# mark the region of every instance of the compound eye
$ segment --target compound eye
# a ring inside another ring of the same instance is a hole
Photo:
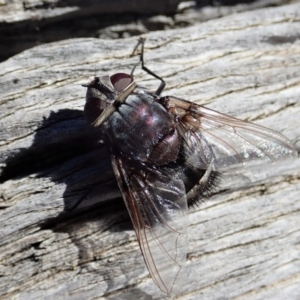
[[[125,73],[116,73],[110,77],[111,82],[114,87],[116,91],[120,92],[127,88],[134,80],[133,76],[130,75]]]
[[[84,108],[84,114],[86,119],[89,123],[93,123],[102,113],[105,108],[104,106],[103,108],[103,102],[100,98],[92,97],[87,99]]]

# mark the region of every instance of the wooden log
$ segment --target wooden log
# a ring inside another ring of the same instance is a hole
[[[0,34],[1,38],[0,49],[0,61],[4,61],[10,57],[37,45],[71,38],[86,37],[92,37],[108,39],[113,39],[140,35],[152,31],[181,27],[220,17],[226,15],[268,6],[276,6],[291,2],[289,0],[258,0],[252,3],[246,3],[242,0],[238,1],[219,0],[218,2],[211,1],[212,6],[208,6],[210,1],[205,0],[199,1],[161,0],[119,0],[91,0],[87,1],[79,0],[26,0],[22,1],[16,0],[0,0]],[[230,6],[230,2],[237,5]]]
[[[145,33],[149,30],[155,30],[155,28],[161,28],[169,27],[172,22],[172,18],[166,15],[175,15],[179,0],[155,0],[150,2],[146,0],[91,0],[87,1],[77,0],[61,1],[63,0],[23,0],[25,1],[14,0],[8,1],[4,0],[0,0],[0,34],[1,38],[0,51],[0,61],[5,60],[11,56],[42,43],[47,43],[67,39],[71,37],[88,37],[117,38]],[[161,16],[156,17],[154,16],[161,13]]]
[[[143,261],[129,217],[119,194],[111,168],[108,152],[98,143],[99,135],[84,120],[82,111],[86,90],[79,85],[88,82],[94,75],[113,74],[117,72],[129,72],[139,57],[129,57],[136,43],[136,38],[109,41],[82,38],[62,41],[32,48],[2,63],[0,70],[1,97],[0,140],[1,183],[0,192],[0,297],[4,299],[95,299],[158,299],[169,298],[158,290],[149,276]],[[200,103],[224,113],[261,124],[284,134],[299,148],[300,108],[300,53],[299,38],[300,4],[296,4],[233,15],[187,28],[147,34],[145,59],[148,67],[166,80],[167,87],[164,93]],[[299,223],[300,213],[300,159],[235,171],[225,175],[219,192],[189,213],[187,269],[187,284],[182,287],[181,299],[286,299],[300,299]],[[159,83],[139,69],[135,73],[136,81],[154,90]],[[71,212],[66,211],[84,197],[79,207]]]

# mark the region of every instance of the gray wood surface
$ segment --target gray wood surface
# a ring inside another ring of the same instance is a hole
[[[97,143],[98,135],[85,121],[82,114],[86,90],[79,85],[89,81],[95,74],[99,75],[130,71],[138,57],[130,57],[137,38],[110,41],[81,38],[61,41],[32,48],[0,64],[0,162],[2,182],[0,188],[0,297],[4,299],[159,299],[168,298],[157,289],[148,275],[128,215],[119,195],[111,169],[108,153]],[[168,84],[164,94],[174,95],[206,105],[221,112],[264,125],[282,133],[300,149],[300,4],[289,5],[233,15],[187,28],[147,34],[145,59],[149,68],[164,78]],[[187,271],[187,283],[176,299],[300,299],[300,269],[300,159],[235,171],[224,176],[219,192],[189,213]],[[135,73],[136,81],[153,90],[159,83],[139,69]],[[77,209],[71,212],[65,211],[85,195],[85,199]]]

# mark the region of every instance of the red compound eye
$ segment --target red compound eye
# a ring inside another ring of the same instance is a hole
[[[125,73],[116,73],[110,77],[111,82],[113,85],[116,91],[120,92],[127,88],[130,84],[134,81],[133,76],[130,75]]]
[[[92,123],[100,116],[103,111],[105,107],[101,107],[103,106],[103,103],[100,98],[93,97],[87,99],[84,108],[84,112],[86,120],[90,123]]]

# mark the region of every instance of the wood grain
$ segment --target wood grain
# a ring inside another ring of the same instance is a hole
[[[0,157],[1,169],[0,206],[0,298],[7,299],[158,299],[168,298],[158,290],[148,275],[127,213],[118,191],[112,172],[108,153],[98,142],[98,133],[85,122],[82,112],[86,90],[79,85],[89,81],[95,74],[99,75],[130,71],[138,57],[129,57],[137,39],[107,40],[82,38],[66,40],[32,48],[2,63],[0,70],[1,99],[0,120]],[[282,133],[300,149],[300,4],[296,4],[233,15],[186,28],[147,34],[146,55],[147,66],[166,80],[167,86],[164,94],[174,95],[206,105],[221,112],[264,125]],[[225,175],[219,192],[189,213],[187,275],[187,282],[177,299],[300,299],[300,229],[300,159],[238,171]],[[139,69],[135,73],[136,81],[154,90],[159,83]],[[71,212],[67,211],[82,197],[86,198],[79,207]]]

